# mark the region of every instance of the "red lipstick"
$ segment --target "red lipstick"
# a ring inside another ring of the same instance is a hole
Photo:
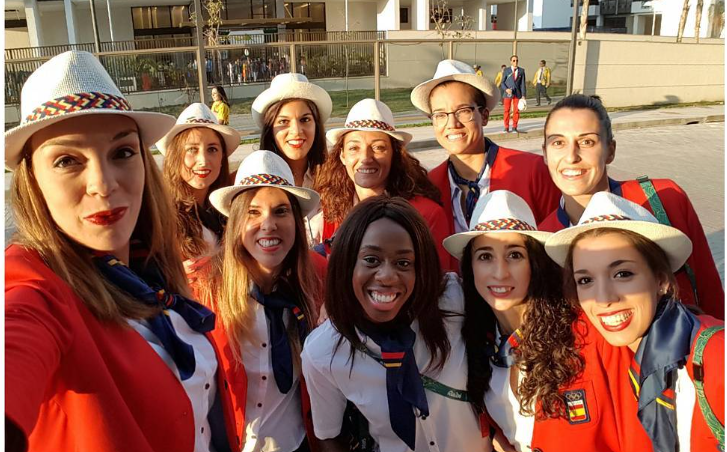
[[[108,226],[113,224],[117,222],[123,218],[128,209],[127,207],[121,207],[110,210],[97,212],[84,218],[87,221],[96,225],[103,226]]]

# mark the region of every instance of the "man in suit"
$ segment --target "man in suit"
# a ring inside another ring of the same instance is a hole
[[[551,70],[546,65],[546,60],[541,60],[539,64],[539,68],[536,72],[535,76],[533,80],[533,84],[536,89],[536,106],[540,106],[541,102],[541,95],[543,95],[547,100],[549,106],[552,100],[547,93],[547,88],[549,87],[551,80]]]
[[[503,98],[504,112],[504,120],[505,132],[511,132],[518,133],[517,127],[519,119],[518,103],[521,98],[525,98],[526,94],[526,78],[524,69],[518,67],[518,56],[514,54],[511,58],[511,66],[505,69],[503,73],[504,99]],[[512,114],[513,124],[512,131],[510,128],[510,109],[514,110]]]

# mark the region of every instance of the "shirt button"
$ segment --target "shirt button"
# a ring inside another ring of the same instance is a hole
[[[264,348],[267,347],[267,343],[262,343],[262,347]]]
[[[204,427],[201,428],[201,433],[204,433]]]
[[[267,376],[264,376],[263,374],[262,379],[263,380],[267,380]]]
[[[538,448],[536,448],[532,450],[534,451],[532,452],[543,452],[542,449]]]
[[[262,406],[262,403],[258,403],[257,406],[259,408],[263,407]]]
[[[427,418],[427,416],[426,415],[422,415],[421,418],[421,420],[426,420]]]
[[[208,383],[206,384],[205,385],[205,389],[208,390],[210,389],[210,384]]]
[[[434,441],[430,441],[430,446],[434,446],[435,444],[435,442]]]
[[[255,435],[251,435],[252,440],[253,439],[256,439],[258,437]]]

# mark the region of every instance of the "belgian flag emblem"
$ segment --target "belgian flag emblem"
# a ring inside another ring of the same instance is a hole
[[[582,424],[590,421],[590,417],[586,400],[585,391],[582,389],[565,391],[564,395],[567,405],[568,420],[570,424]]]

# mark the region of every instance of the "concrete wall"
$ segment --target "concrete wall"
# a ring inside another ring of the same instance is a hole
[[[376,30],[377,24],[376,25],[377,2],[359,2],[349,1],[349,31],[365,31]],[[326,1],[326,25],[328,31],[345,31],[345,7],[344,2],[338,1]]]
[[[568,0],[535,0],[543,2],[541,25],[539,28],[547,28],[566,27],[570,25],[570,19],[572,15],[572,7]]]
[[[724,84],[725,54],[724,41],[717,39],[702,39],[699,45],[691,42],[677,44],[671,39],[656,39],[652,41],[650,37],[632,36],[627,40],[618,35],[590,35],[588,39],[577,47],[574,81],[574,89],[585,94],[596,94],[602,97],[605,105],[611,107],[724,100]]]
[[[30,47],[30,42],[27,28],[14,28],[12,29],[5,29],[5,49],[19,48]]]
[[[44,45],[53,45],[68,44],[68,37],[64,10],[53,10],[41,9],[41,22],[43,29],[43,33]],[[93,37],[88,41],[78,41],[81,42],[93,42]],[[90,20],[86,23],[90,24]],[[76,22],[78,27],[79,22]]]

